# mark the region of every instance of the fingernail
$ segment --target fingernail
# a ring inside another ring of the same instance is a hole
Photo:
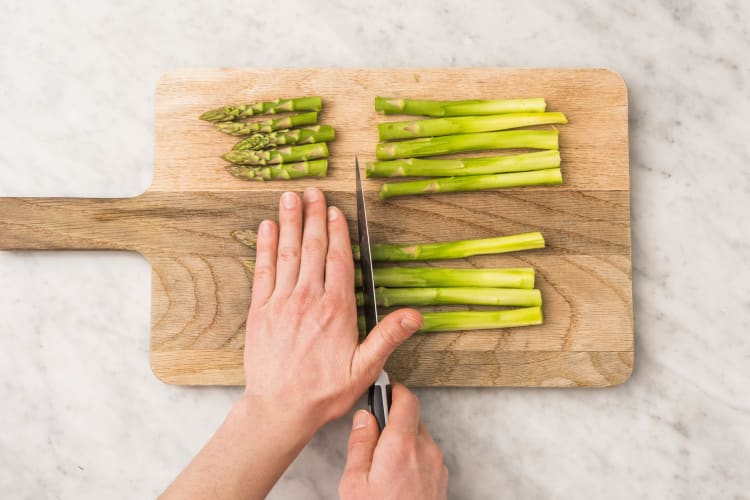
[[[370,418],[368,413],[364,410],[358,410],[355,414],[353,419],[353,423],[352,430],[356,430],[364,428],[368,426]]]
[[[295,207],[297,202],[297,198],[295,194],[290,192],[287,192],[282,195],[282,203],[285,209],[291,209]]]
[[[259,228],[259,233],[263,236],[270,236],[272,232],[272,225],[270,221],[266,220],[264,220],[261,224]]]
[[[310,187],[305,190],[303,195],[303,199],[308,202],[313,202],[318,200],[318,193],[319,193],[318,189]]]
[[[404,316],[400,321],[401,326],[407,331],[411,333],[415,332],[421,327],[421,323],[410,316]]]
[[[328,220],[332,222],[338,219],[338,210],[334,207],[329,207],[328,210]]]

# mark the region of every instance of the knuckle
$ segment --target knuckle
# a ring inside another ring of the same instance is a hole
[[[316,296],[316,292],[310,286],[306,285],[300,285],[295,288],[294,295],[295,301],[298,306],[300,306],[302,311],[305,311],[307,306],[314,302]]]
[[[328,261],[338,263],[351,262],[351,257],[343,250],[339,248],[329,248],[328,250],[327,257]]]
[[[296,246],[290,245],[279,248],[278,255],[278,259],[283,262],[288,262],[298,260],[300,256],[300,249]]]
[[[253,274],[254,280],[259,281],[264,281],[268,280],[273,277],[273,273],[271,267],[267,265],[256,265],[255,269],[253,270]]]
[[[303,253],[317,254],[321,254],[325,252],[326,243],[320,238],[316,237],[309,237],[303,241],[302,249]]]

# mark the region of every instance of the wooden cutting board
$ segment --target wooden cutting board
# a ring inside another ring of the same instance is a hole
[[[546,249],[435,264],[470,267],[533,265],[544,300],[544,325],[495,331],[417,334],[393,355],[387,367],[394,379],[413,386],[609,386],[626,381],[633,367],[633,330],[631,284],[627,91],[621,76],[604,69],[185,69],[167,73],[158,83],[156,92],[154,181],[147,192],[131,199],[0,198],[0,249],[123,249],[141,252],[153,265],[151,359],[154,374],[167,383],[241,385],[244,323],[250,295],[250,279],[240,261],[253,257],[253,252],[230,238],[232,229],[255,228],[263,218],[276,218],[278,197],[283,190],[301,190],[314,184],[325,191],[329,202],[342,208],[356,232],[353,159],[356,153],[363,164],[374,159],[377,121],[388,119],[372,111],[375,95],[439,99],[546,97],[549,110],[565,112],[570,123],[559,127],[565,185],[475,193],[447,194],[379,201],[376,194],[380,181],[366,180],[373,242],[429,242],[488,237],[540,230],[549,244]],[[300,95],[322,95],[325,104],[320,120],[335,127],[338,139],[331,145],[330,175],[326,179],[258,183],[238,181],[226,173],[220,156],[236,142],[196,118],[202,111],[222,105]]]

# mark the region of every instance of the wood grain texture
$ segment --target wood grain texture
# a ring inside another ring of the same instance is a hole
[[[255,228],[264,218],[276,218],[278,197],[283,190],[299,190],[314,184],[325,191],[329,202],[342,208],[351,222],[355,220],[353,156],[364,162],[374,159],[377,121],[402,118],[375,115],[371,101],[376,94],[428,98],[489,98],[545,96],[550,110],[566,112],[570,123],[560,127],[565,185],[465,194],[447,194],[381,201],[375,196],[381,181],[366,181],[373,240],[380,242],[421,242],[487,237],[540,229],[549,243],[546,249],[510,255],[484,256],[430,265],[470,267],[534,265],[544,300],[545,325],[492,331],[416,335],[396,352],[387,366],[395,379],[415,386],[607,386],[624,382],[633,368],[633,346],[626,88],[618,75],[603,69],[474,69],[187,69],[169,73],[160,80],[156,93],[154,184],[141,196],[125,199],[0,198],[0,249],[126,249],[142,253],[153,265],[151,363],[156,376],[167,382],[182,384],[243,384],[242,357],[245,317],[250,295],[250,280],[240,260],[253,257],[253,251],[234,241],[229,234],[234,229]],[[236,141],[195,118],[200,112],[220,105],[316,93],[324,98],[323,122],[335,126],[338,138],[332,145],[328,179],[257,183],[240,181],[228,175],[219,156]]]

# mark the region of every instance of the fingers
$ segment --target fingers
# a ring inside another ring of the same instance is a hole
[[[363,410],[359,410],[354,414],[352,430],[349,441],[347,461],[345,469],[345,473],[368,473],[372,464],[373,454],[378,441],[379,435],[377,423],[374,416],[370,413]]]
[[[285,192],[280,199],[279,214],[280,228],[277,255],[275,288],[274,293],[283,296],[289,295],[296,284],[299,275],[302,231],[302,205],[297,194],[290,192]]]
[[[328,243],[327,216],[325,196],[318,188],[307,188],[303,195],[304,217],[302,243],[302,247],[298,285],[323,290],[325,266]]]
[[[253,273],[253,281],[251,305],[263,305],[273,293],[275,281],[278,238],[277,234],[276,223],[266,220],[259,225],[256,247],[256,254],[255,267]]]
[[[389,314],[378,323],[359,346],[355,354],[352,367],[358,371],[357,375],[367,378],[367,383],[372,383],[384,365],[389,355],[422,326],[423,320],[419,312],[413,309],[400,309]]]
[[[345,293],[353,297],[354,281],[354,266],[349,232],[347,222],[341,210],[335,207],[328,207],[328,248],[325,267],[325,288],[327,292],[340,293]]]
[[[401,384],[393,384],[392,389],[392,404],[389,415],[387,424],[384,431],[390,429],[418,436],[421,423],[419,415],[419,403],[417,397],[404,386]]]

